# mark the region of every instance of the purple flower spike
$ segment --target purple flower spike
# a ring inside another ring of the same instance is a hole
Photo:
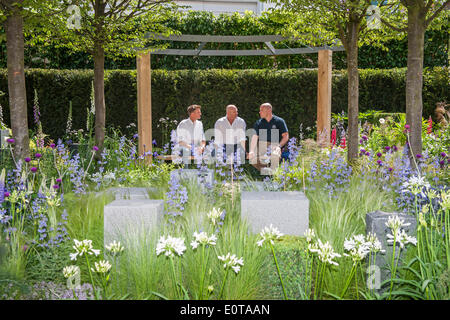
[[[43,156],[39,153],[36,153],[35,156],[38,160],[40,158]]]
[[[34,173],[37,172],[38,169],[35,167],[31,167],[30,171]]]
[[[93,150],[96,151],[100,150],[99,149],[97,146],[93,146]]]
[[[11,144],[14,144],[15,142],[16,141],[12,138],[8,138],[6,141]]]
[[[57,179],[56,180],[57,183],[61,183],[62,181],[63,180],[59,178]]]
[[[444,158],[447,157],[447,154],[444,152],[443,152],[439,155],[442,155],[440,156]]]
[[[53,185],[53,189],[59,189],[59,185]]]
[[[389,146],[385,146],[385,150],[388,151],[391,149]]]
[[[4,196],[5,198],[10,196],[10,193],[8,192],[4,192]]]
[[[362,138],[364,141],[368,140],[368,137],[364,135],[363,134]]]
[[[25,160],[25,162],[29,163],[31,160],[29,157],[27,157],[23,160]]]
[[[50,143],[50,148],[55,149],[56,147],[56,146],[53,142],[51,145]]]
[[[439,163],[441,166],[444,166],[445,162],[445,160],[440,160]]]
[[[382,155],[382,153],[378,152],[376,155],[379,157],[383,156]]]

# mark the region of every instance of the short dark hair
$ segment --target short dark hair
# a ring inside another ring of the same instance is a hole
[[[188,115],[189,115],[197,109],[201,109],[201,107],[202,106],[198,105],[193,104],[195,105],[190,105],[187,109],[187,111]]]

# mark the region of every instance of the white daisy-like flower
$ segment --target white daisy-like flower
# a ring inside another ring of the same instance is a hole
[[[117,243],[115,239],[114,241],[104,247],[114,256],[121,254],[123,252],[124,248],[119,241]]]
[[[260,248],[266,240],[270,242],[270,244],[274,245],[274,240],[279,239],[279,238],[284,235],[275,227],[274,227],[271,223],[269,227],[264,227],[264,228],[260,233],[261,238],[257,243],[257,244]]]
[[[410,225],[410,223],[406,223],[405,224],[404,219],[400,219],[397,215],[393,215],[389,217],[387,223],[386,221],[385,225],[393,230],[397,230],[400,228],[405,227]]]
[[[223,266],[226,270],[226,268],[231,267],[236,274],[240,271],[240,267],[244,265],[243,258],[237,258],[237,256],[233,254],[232,256],[231,253],[227,253],[227,255],[222,256],[218,256],[218,259],[225,263],[224,264]]]
[[[186,249],[183,238],[177,238],[169,236],[168,237],[162,236],[159,240],[156,248],[156,252],[158,256],[162,253],[166,256],[168,257],[172,257],[176,255],[180,256],[183,255],[183,254]]]
[[[220,211],[220,209],[214,207],[207,215],[211,222],[214,226],[218,223],[222,215],[222,211]]]
[[[98,262],[95,262],[95,268],[91,268],[92,271],[94,272],[101,273],[105,273],[109,272],[111,268],[111,264],[106,260],[102,260]]]
[[[80,257],[84,254],[94,255],[97,256],[100,254],[100,250],[96,249],[93,249],[92,242],[92,240],[87,240],[87,239],[80,241],[74,239],[75,245],[72,247],[74,248],[76,252],[70,254],[71,260],[76,260],[78,256],[79,257]]]
[[[71,265],[63,268],[63,274],[65,278],[68,278],[73,277],[78,274],[79,274],[80,270],[78,266],[72,265]]]
[[[191,247],[194,249],[195,249],[199,246],[197,245],[216,245],[217,238],[214,234],[210,236],[205,232],[199,232],[201,233],[195,232],[194,231],[193,237],[194,235],[194,239],[191,243]]]
[[[409,243],[416,245],[418,240],[414,237],[408,236],[405,230],[401,229],[401,230],[394,231],[393,234],[388,234],[387,237],[388,238],[387,242],[393,244],[395,238],[395,241],[399,244],[401,248],[403,248]]]

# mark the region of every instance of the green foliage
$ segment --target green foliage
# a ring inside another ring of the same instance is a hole
[[[183,15],[173,15],[164,22],[166,26],[183,34],[216,35],[257,35],[278,34],[283,31],[285,25],[273,21],[265,14],[259,17],[250,14],[214,15],[209,12],[189,12]],[[214,68],[237,69],[250,69],[273,68],[278,69],[301,68],[312,68],[317,67],[317,54],[300,55],[239,57],[204,57],[152,55],[152,68],[173,70],[186,69],[209,69]],[[38,44],[30,43],[25,49],[25,65],[32,68],[76,69],[93,68],[93,61],[88,52],[71,50],[63,47],[57,41],[42,41]],[[382,48],[379,44],[373,43],[362,44],[359,50],[359,67],[363,69],[368,68],[382,68],[380,69],[406,67],[407,51],[407,40],[405,36],[395,39],[382,41]],[[424,67],[448,66],[447,50],[448,36],[448,24],[442,23],[440,28],[431,28],[425,33],[424,54]],[[105,69],[132,69],[136,67],[135,58],[117,55],[112,57],[106,57],[105,64]],[[216,44],[207,44],[206,49],[261,49],[265,47],[263,43],[251,44]],[[333,57],[333,68],[338,69],[346,69],[346,52],[334,52]],[[297,41],[285,41],[273,44],[275,48],[284,48],[304,47],[304,43]],[[168,42],[171,48],[196,48],[198,43]],[[0,67],[6,68],[6,47],[4,43],[0,43]],[[33,31],[26,39],[36,42],[37,33]],[[4,33],[0,27],[0,36]],[[38,39],[44,39],[43,35]]]
[[[304,128],[315,126],[316,117],[317,71],[311,70],[184,70],[176,71],[152,70],[152,110],[153,136],[159,143],[162,138],[162,132],[157,126],[161,117],[179,120],[187,118],[186,107],[194,102],[203,106],[202,121],[205,129],[212,128],[216,120],[225,114],[225,105],[232,103],[238,106],[240,115],[250,128],[258,118],[258,106],[265,101],[270,101],[274,107],[274,113],[285,119],[291,136],[298,136],[300,123]],[[72,130],[86,128],[87,111],[90,107],[91,82],[93,78],[93,72],[86,70],[57,70],[27,69],[26,74],[27,91],[29,104],[28,118],[33,119],[33,91],[38,91],[43,132],[54,140],[65,135],[70,104],[72,100]],[[393,69],[391,70],[360,70],[360,111],[379,110],[386,112],[405,112],[405,69]],[[136,71],[106,71],[105,87],[106,103],[106,125],[125,130],[130,123],[137,124]],[[436,103],[440,101],[450,101],[450,94],[448,90],[448,74],[445,68],[425,69],[424,76],[424,102],[423,117],[433,116]],[[337,114],[347,109],[347,71],[333,71],[333,84],[332,111]],[[0,97],[5,123],[9,126],[9,112],[8,97],[5,95]],[[7,72],[3,69],[0,73],[0,90],[7,91]]]

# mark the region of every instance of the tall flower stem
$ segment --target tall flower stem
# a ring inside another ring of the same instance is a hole
[[[269,242],[270,244],[271,249],[276,266],[278,274],[282,288],[285,300],[288,300],[285,288],[281,274],[278,263],[275,253],[272,243]]]
[[[399,230],[394,230],[393,248],[393,252],[391,262],[392,270],[391,275],[390,288],[388,300],[390,301],[393,288],[393,281],[395,277],[396,271],[396,266],[397,266],[395,257],[396,249],[396,245],[397,231]],[[400,251],[399,253],[399,258],[400,256]],[[398,262],[398,259],[397,260]]]
[[[175,288],[175,292],[176,292],[177,299],[179,299],[179,292],[177,283],[177,279],[173,257],[170,258],[172,268],[173,276],[173,280]]]
[[[89,261],[87,254],[88,253],[85,253],[86,263],[87,261],[88,270],[90,277],[93,289],[95,293],[97,299],[98,301],[98,295],[96,290],[95,289],[95,285],[91,270],[90,264]]]
[[[347,279],[344,287],[341,293],[340,298],[342,299],[347,291],[353,277],[354,277],[356,269],[356,265],[357,264],[353,263],[352,268],[349,275]]]
[[[222,296],[226,280],[228,275],[229,267],[227,267],[225,271],[224,279],[223,279],[220,292],[219,297],[218,299],[220,300]]]

